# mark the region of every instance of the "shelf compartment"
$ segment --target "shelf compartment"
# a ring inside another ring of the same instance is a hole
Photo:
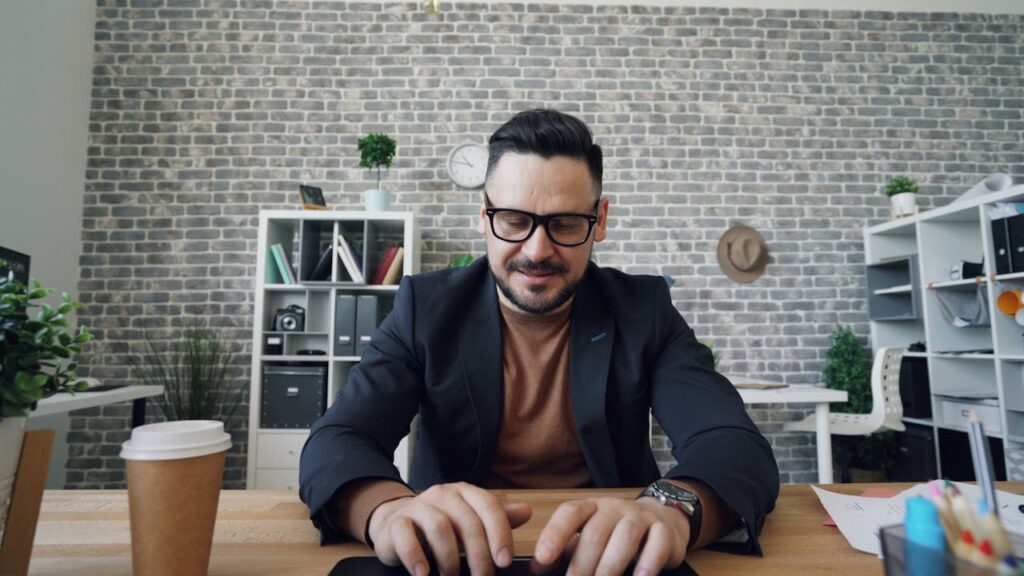
[[[988,358],[974,358],[948,357],[932,355],[929,359],[929,376],[930,388],[933,395],[957,395],[966,393],[998,397],[995,360]],[[933,414],[940,413],[933,410]]]
[[[1012,361],[1002,361],[999,368],[1003,390],[1004,409],[1024,412],[1024,364]]]
[[[906,256],[866,265],[869,319],[874,321],[889,320],[917,320],[921,314],[918,271],[918,260],[916,255]]]

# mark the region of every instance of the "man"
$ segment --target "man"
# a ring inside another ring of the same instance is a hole
[[[609,201],[601,196],[603,154],[580,119],[551,110],[531,110],[516,115],[493,134],[478,228],[486,237],[487,255],[466,268],[403,278],[393,309],[328,412],[314,425],[301,457],[300,492],[325,540],[348,534],[371,544],[380,560],[423,576],[432,557],[442,574],[457,574],[461,545],[473,574],[487,574],[512,562],[512,529],[530,519],[527,505],[503,505],[483,488],[536,487],[622,487],[651,485],[638,500],[591,499],[561,504],[540,535],[533,563],[540,570],[568,557],[570,574],[619,574],[635,559],[635,573],[651,575],[681,565],[688,550],[714,543],[742,552],[760,552],[755,538],[778,493],[778,472],[771,449],[747,415],[734,387],[713,369],[713,358],[674,308],[662,278],[631,276],[590,263],[593,244],[606,238]],[[677,464],[661,482],[647,437],[651,410],[671,439]],[[392,466],[392,454],[418,412],[421,421],[408,486]]]

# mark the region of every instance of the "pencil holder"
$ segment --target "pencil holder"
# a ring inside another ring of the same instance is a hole
[[[958,557],[948,550],[942,554],[938,554],[932,550],[907,541],[903,525],[896,525],[881,528],[881,539],[885,576],[997,576],[1004,573],[994,567],[981,565]],[[1006,572],[1006,574],[1021,573],[1017,572]]]

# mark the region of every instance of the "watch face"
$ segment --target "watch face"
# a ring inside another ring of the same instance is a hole
[[[465,143],[455,147],[449,154],[446,165],[450,179],[458,186],[471,189],[482,187],[485,181],[488,156],[488,151],[486,147],[473,143]]]
[[[680,488],[669,482],[658,482],[657,488],[672,498],[686,502],[694,502],[698,499],[691,491]]]

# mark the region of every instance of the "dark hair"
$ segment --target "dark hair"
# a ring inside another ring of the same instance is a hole
[[[595,185],[596,192],[599,197],[602,191],[603,159],[601,147],[593,143],[591,132],[585,123],[574,116],[550,109],[534,109],[520,112],[496,130],[489,139],[489,155],[486,174],[488,179],[502,156],[507,152],[526,154],[537,154],[546,159],[556,156],[565,156],[585,161]]]

